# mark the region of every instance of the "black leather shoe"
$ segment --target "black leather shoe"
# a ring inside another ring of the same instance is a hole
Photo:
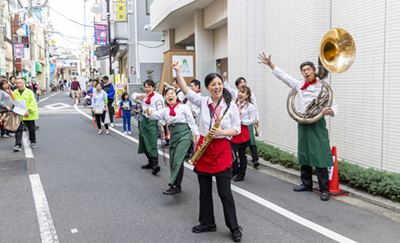
[[[160,167],[157,165],[155,166],[153,166],[152,170],[153,170],[152,174],[155,175],[160,171]]]
[[[303,184],[299,185],[301,186],[294,187],[294,189],[292,190],[297,191],[312,191],[312,188],[311,187],[307,187]]]
[[[254,168],[258,168],[260,164],[258,161],[253,161],[253,166]]]
[[[192,228],[192,231],[195,233],[199,233],[208,231],[213,232],[217,231],[216,230],[216,224],[199,224],[201,225],[197,225]]]
[[[240,242],[242,238],[241,228],[239,227],[231,231],[233,240],[236,242]]]
[[[329,192],[327,191],[322,191],[320,197],[322,201],[328,201],[330,197],[329,196]]]
[[[140,168],[145,169],[152,169],[152,165],[151,164],[147,164],[145,165],[144,165]]]
[[[239,175],[237,175],[232,179],[236,182],[245,180],[244,179],[244,176],[237,174]]]
[[[177,187],[175,185],[171,186],[168,190],[163,191],[163,194],[168,195],[172,195],[177,193],[181,193],[181,189]]]

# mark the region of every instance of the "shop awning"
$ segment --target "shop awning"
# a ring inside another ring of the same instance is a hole
[[[54,67],[52,63],[50,61],[49,63],[50,69],[50,73],[54,73]]]
[[[41,73],[42,73],[42,66],[39,62],[35,62],[36,70],[36,72]]]

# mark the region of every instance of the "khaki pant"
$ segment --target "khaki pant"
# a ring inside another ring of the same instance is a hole
[[[73,103],[75,104],[76,102],[75,95],[78,99],[79,104],[80,103],[80,99],[79,94],[80,93],[79,90],[72,90]]]

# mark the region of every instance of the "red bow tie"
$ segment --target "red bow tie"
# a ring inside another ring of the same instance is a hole
[[[151,103],[151,99],[154,95],[154,92],[150,95],[149,96],[145,102],[146,104],[150,105]]]
[[[176,112],[174,111],[175,107],[180,103],[178,102],[173,106],[168,105],[169,109],[170,107],[170,111],[169,115],[172,116],[176,116]]]
[[[316,78],[313,78],[315,79],[311,82],[310,83],[306,82],[305,83],[301,88],[301,90],[307,89],[308,86],[317,82]]]
[[[198,90],[200,91],[196,91],[196,93],[200,93],[202,91]]]

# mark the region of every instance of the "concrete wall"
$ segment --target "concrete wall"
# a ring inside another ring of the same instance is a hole
[[[227,58],[228,56],[228,29],[227,25],[224,25],[218,28],[219,29],[214,30],[214,37],[215,59]]]
[[[215,0],[215,1],[207,6],[203,11],[204,15],[203,18],[203,25],[205,29],[215,29],[227,23],[228,12],[227,9],[227,0]]]
[[[175,30],[175,44],[187,38],[192,34],[195,32],[194,27],[194,16],[193,16],[187,20],[183,21]]]

